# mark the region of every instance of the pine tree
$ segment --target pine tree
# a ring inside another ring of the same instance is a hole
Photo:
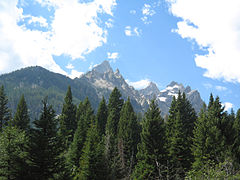
[[[60,118],[60,133],[62,137],[66,139],[66,146],[68,147],[70,143],[71,143],[73,139],[74,133],[77,127],[76,116],[76,108],[72,101],[72,96],[71,87],[69,86],[65,97],[63,106],[62,111]]]
[[[120,158],[120,177],[123,178],[130,178],[132,171],[133,170],[136,163],[137,144],[139,143],[139,132],[140,128],[138,124],[136,115],[130,102],[130,101],[129,97],[128,99],[124,104],[122,108],[121,113],[120,119],[118,127],[118,155]]]
[[[3,180],[11,180],[16,179],[21,180],[32,179],[26,175],[28,175],[28,164],[27,160],[28,154],[28,138],[25,133],[25,132],[13,126],[9,126],[4,128],[2,132],[0,134],[0,179]]]
[[[30,118],[29,118],[27,105],[25,100],[24,95],[22,95],[18,104],[16,113],[15,114],[13,121],[13,125],[27,132],[29,132],[30,128]]]
[[[234,141],[232,147],[232,152],[235,162],[235,167],[236,165],[239,169],[240,167],[240,109],[238,109],[234,123],[233,127],[234,131]]]
[[[112,179],[116,178],[117,174],[117,167],[118,165],[116,160],[118,152],[117,149],[117,135],[118,125],[120,117],[120,113],[123,103],[123,99],[121,98],[121,94],[119,90],[116,88],[114,88],[114,89],[110,95],[108,106],[108,115],[106,127],[105,146],[105,155],[107,160],[109,173],[109,178]]]
[[[142,124],[141,141],[141,142],[138,147],[137,159],[138,161],[133,174],[133,178],[136,179],[164,179],[166,176],[166,161],[165,138],[165,134],[164,121],[160,114],[160,111],[157,105],[154,100],[152,100],[149,108],[145,114],[145,117]]]
[[[103,96],[102,99],[99,105],[98,112],[97,110],[96,120],[97,128],[101,136],[105,134],[105,129],[107,121],[108,113],[106,102]]]
[[[31,136],[30,153],[31,169],[32,175],[32,179],[40,179],[38,180],[47,179],[52,179],[56,177],[62,170],[63,163],[61,158],[59,157],[62,152],[62,146],[61,141],[57,133],[58,129],[57,128],[57,121],[55,116],[55,112],[52,107],[52,106],[47,104],[47,100],[44,98],[42,112],[39,119],[34,121],[35,128],[32,131]]]
[[[81,179],[91,180],[106,179],[106,170],[104,156],[103,157],[104,148],[101,137],[97,129],[96,125],[92,122],[92,123],[89,129],[88,129],[86,141],[85,141],[83,149],[83,153],[80,159],[80,166],[78,174],[76,175],[74,179],[76,179],[83,180]]]
[[[10,111],[7,105],[8,104],[8,100],[6,94],[5,96],[4,88],[2,85],[0,88],[0,132],[1,132],[3,127],[7,125],[11,118],[11,116]]]
[[[88,99],[87,97],[84,102],[80,102],[77,112],[77,118],[76,118],[78,122],[77,130],[75,132],[73,141],[70,146],[67,155],[67,165],[69,170],[70,168],[71,175],[74,176],[76,172],[76,171],[79,167],[79,160],[82,154],[82,150],[87,136],[87,132],[90,126],[91,122],[94,122],[94,112]]]

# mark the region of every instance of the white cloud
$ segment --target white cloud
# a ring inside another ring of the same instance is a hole
[[[69,76],[71,79],[78,78],[84,74],[83,72],[80,72],[76,70],[71,70],[71,74]]]
[[[128,36],[140,36],[141,34],[141,30],[137,27],[132,28],[131,26],[126,26],[125,29],[125,35]]]
[[[144,79],[139,81],[133,82],[132,82],[128,80],[126,80],[127,83],[132,86],[136,89],[143,89],[147,87],[150,83],[151,81],[148,79]]]
[[[69,63],[66,67],[68,69],[74,69],[74,66],[73,65]]]
[[[196,54],[195,61],[197,66],[206,69],[204,76],[215,79],[223,79],[230,82],[240,82],[240,73],[239,69],[240,65],[240,13],[240,0],[210,0],[167,0],[170,5],[170,11],[174,16],[182,18],[177,24],[178,29],[174,30],[183,38],[187,38],[193,40],[202,48],[207,49],[207,55],[202,55]]]
[[[112,53],[108,52],[107,55],[108,55],[108,59],[112,60],[113,62],[117,61],[115,60],[119,58],[119,53],[118,52],[114,52]]]
[[[226,87],[222,86],[216,86],[215,88],[219,91],[226,91],[228,89]]]
[[[233,104],[229,102],[226,102],[223,104],[225,108],[223,109],[226,111],[228,111],[232,109],[233,108]]]
[[[149,17],[152,17],[155,13],[156,15],[156,12],[153,8],[157,7],[155,6],[157,5],[152,6],[149,4],[144,4],[143,8],[142,9],[142,13],[143,17],[141,19],[144,23],[145,24],[149,24],[153,22],[149,20]]]
[[[18,0],[5,1],[0,1],[0,2],[0,55],[1,59],[0,68],[0,73],[5,73],[24,67],[37,65],[42,66],[52,71],[68,75],[53,59],[53,55],[58,56],[63,55],[75,59],[82,58],[87,54],[91,52],[98,47],[107,42],[107,29],[102,28],[101,20],[99,15],[104,14],[111,16],[113,15],[113,10],[116,5],[116,0],[96,0],[86,3],[81,3],[77,0],[35,0],[42,5],[42,8],[50,8],[54,11],[50,18],[51,22],[48,24],[46,19],[40,16],[38,17],[32,16],[31,14],[25,15],[23,9],[19,7]],[[28,29],[26,24],[39,24],[40,27],[48,27],[47,31],[42,31],[36,28],[34,29]],[[77,71],[73,70],[69,76],[77,75]],[[17,22],[26,23],[20,26]]]

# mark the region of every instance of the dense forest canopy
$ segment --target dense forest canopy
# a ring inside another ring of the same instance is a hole
[[[168,115],[162,118],[160,110],[154,98],[150,103],[149,107],[143,115],[135,113],[130,98],[124,101],[120,91],[115,87],[107,102],[103,96],[95,113],[88,98],[76,104],[73,100],[71,86],[68,87],[62,108],[61,114],[57,117],[53,107],[46,98],[39,102],[42,108],[39,118],[31,120],[28,113],[28,103],[22,95],[18,104],[16,113],[12,114],[8,104],[8,98],[5,93],[3,85],[0,89],[0,179],[37,180],[49,179],[64,180],[101,179],[105,180],[124,179],[229,179],[240,179],[240,108],[235,115],[232,109],[231,113],[224,111],[219,97],[214,97],[211,93],[208,105],[204,104],[198,116],[184,93],[179,92],[173,99]],[[34,122],[30,126],[30,121]]]

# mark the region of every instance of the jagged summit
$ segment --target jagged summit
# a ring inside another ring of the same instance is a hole
[[[150,98],[154,98],[154,96],[157,96],[160,92],[157,86],[154,82],[150,82],[148,86],[145,88],[139,91],[141,95],[142,94],[145,96],[150,96]]]
[[[100,73],[103,73],[111,71],[112,72],[113,71],[109,63],[110,62],[106,60],[104,61],[100,64],[94,67],[93,70],[94,71],[96,71]]]

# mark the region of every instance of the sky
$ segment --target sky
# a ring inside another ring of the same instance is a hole
[[[240,106],[240,0],[132,0],[128,1],[124,0],[0,0],[0,74],[8,73],[18,69],[30,66],[41,66],[51,71],[63,74],[71,78],[79,77],[105,60],[109,61],[114,70],[118,68],[128,83],[138,89],[146,87],[150,81],[155,82],[160,90],[165,88],[172,80],[181,83],[185,86],[189,85],[199,91],[203,100],[208,103],[210,93],[219,97],[226,110],[233,108],[235,112]]]

